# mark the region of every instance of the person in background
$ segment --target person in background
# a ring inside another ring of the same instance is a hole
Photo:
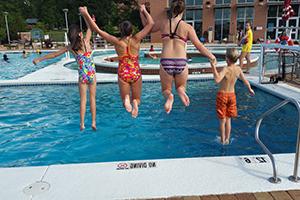
[[[283,45],[286,45],[293,46],[294,44],[293,40],[287,35],[286,31],[283,31],[280,35],[275,41],[275,43]]]
[[[9,63],[9,59],[6,53],[5,55],[4,53],[3,58],[4,61]]]
[[[237,36],[236,34],[237,40],[237,42],[240,46],[240,43],[243,37],[243,31],[241,27],[239,27],[237,31]]]
[[[246,35],[242,38],[240,43],[242,46],[242,52],[240,56],[240,66],[242,70],[243,68],[243,64],[245,57],[247,61],[246,69],[245,73],[249,73],[250,65],[251,60],[250,59],[252,47],[253,41],[253,33],[251,27],[251,23],[249,22],[247,22],[245,26],[246,31]]]
[[[151,52],[155,51],[154,48],[153,44],[152,46],[151,44],[149,51]]]
[[[23,59],[27,58],[27,53],[24,49],[22,53],[22,58],[25,58]]]

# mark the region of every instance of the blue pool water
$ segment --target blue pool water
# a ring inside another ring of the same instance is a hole
[[[142,64],[153,64],[159,66],[160,64],[160,59],[154,59],[147,57],[145,57],[145,52],[149,53],[147,52],[149,51],[140,51],[139,58],[139,63]],[[98,51],[93,53],[93,57],[107,55],[107,59],[116,55],[116,52],[113,50],[109,50],[104,52],[103,51],[99,52]],[[187,64],[204,63],[209,63],[209,60],[205,57],[199,56],[191,57],[192,61]],[[75,62],[64,65],[67,67],[74,70],[77,70],[78,66],[76,62]],[[222,58],[218,58],[218,60],[219,62],[224,61],[226,60]],[[97,72],[101,72],[101,73],[103,72],[99,71]]]
[[[100,162],[145,159],[158,159],[175,158],[258,154],[263,153],[261,149],[256,143],[254,137],[255,122],[258,116],[281,100],[273,96],[256,89],[256,96],[251,98],[243,85],[239,81],[237,88],[239,116],[232,123],[232,143],[227,146],[220,145],[218,141],[218,122],[215,112],[215,94],[218,88],[212,81],[200,82],[191,81],[188,85],[188,93],[191,99],[190,107],[184,108],[176,95],[174,107],[170,115],[165,114],[163,107],[164,102],[160,92],[160,83],[143,83],[143,89],[142,104],[140,108],[140,116],[134,120],[123,108],[119,96],[118,86],[114,84],[104,84],[98,85],[97,94],[97,122],[98,130],[94,133],[90,127],[91,120],[90,113],[87,111],[86,125],[87,129],[83,132],[79,131],[79,97],[77,86],[52,86],[18,87],[0,88],[0,167],[30,166],[73,163]],[[290,105],[266,118],[261,129],[262,138],[274,153],[284,153],[295,152],[297,117],[296,108]]]
[[[9,63],[6,62],[2,60],[2,52],[0,55],[1,55],[0,62],[0,80],[7,80],[16,79],[38,70],[56,62],[60,60],[65,56],[63,55],[53,59],[43,61],[37,65],[35,65],[31,62],[36,58],[48,54],[44,52],[40,55],[36,53],[29,53],[27,58],[22,58],[22,53],[5,53],[7,54],[9,59]]]

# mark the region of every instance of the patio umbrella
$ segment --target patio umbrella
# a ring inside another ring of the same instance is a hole
[[[294,11],[291,6],[290,3],[291,5],[291,0],[284,0],[284,7],[282,17],[283,20],[286,21],[291,17],[294,15]]]

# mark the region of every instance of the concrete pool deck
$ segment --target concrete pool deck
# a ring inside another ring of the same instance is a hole
[[[300,183],[291,182],[286,178],[292,174],[293,166],[294,154],[277,154],[275,156],[278,166],[278,175],[282,179],[282,183],[278,184],[269,183],[266,179],[272,176],[272,171],[269,159],[264,155],[254,156],[210,157],[179,159],[153,160],[101,163],[57,165],[38,167],[12,168],[0,168],[0,186],[1,190],[0,199],[37,200],[72,199],[72,200],[109,199],[135,199],[154,198],[180,196],[185,196],[244,193],[253,192],[260,192],[284,190],[294,190],[300,188]],[[32,189],[36,194],[31,195],[24,193],[24,188],[36,182],[44,182],[49,184],[50,188],[42,190],[38,192],[33,187]],[[267,163],[255,162],[255,159],[263,157]],[[249,164],[245,162],[246,157],[254,162]]]
[[[291,182],[287,179],[293,172],[295,154],[276,154],[275,157],[278,168],[278,175],[282,182],[278,184],[269,183],[267,179],[272,176],[272,168],[269,158],[265,155],[214,157],[208,157],[177,159],[152,160],[98,163],[90,163],[12,168],[0,168],[0,199],[40,200],[69,199],[76,200],[105,199],[128,199],[161,198],[180,196],[193,196],[258,192],[263,192],[300,189],[300,183]],[[63,60],[55,64],[49,66],[16,80],[0,81],[2,87],[11,86],[43,84],[76,84],[78,80],[77,71],[62,66],[69,61]],[[300,101],[300,89],[281,83],[275,85],[271,84],[259,85],[257,76],[251,74],[247,76],[252,85],[280,97],[292,97]],[[97,73],[97,82],[102,83],[112,83],[117,81],[117,74],[103,74]],[[189,80],[198,79],[212,79],[212,74],[189,75]],[[144,81],[159,81],[159,75],[146,75],[142,77]],[[44,183],[47,184],[36,189],[33,183]],[[244,162],[248,158],[252,163]]]

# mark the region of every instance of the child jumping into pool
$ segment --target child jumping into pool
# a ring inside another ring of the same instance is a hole
[[[35,64],[48,59],[52,59],[59,56],[68,51],[72,52],[78,64],[78,70],[79,78],[78,85],[79,83],[80,103],[80,129],[81,131],[85,129],[85,119],[87,95],[87,88],[89,88],[90,102],[90,109],[92,116],[92,129],[96,131],[96,102],[95,98],[96,92],[96,73],[95,66],[91,57],[91,51],[90,40],[92,35],[92,31],[87,23],[88,30],[87,28],[85,39],[81,30],[78,25],[71,25],[68,32],[68,38],[70,42],[70,45],[61,49],[57,52],[51,53],[39,58],[37,58],[32,62]]]
[[[215,65],[212,65],[212,69],[214,77],[216,83],[220,83],[219,92],[218,90],[216,101],[216,107],[217,115],[219,119],[220,125],[219,130],[220,128],[221,144],[229,144],[231,129],[231,117],[237,117],[237,111],[235,89],[234,90],[235,84],[238,78],[242,80],[247,87],[251,95],[255,95],[254,91],[252,90],[251,86],[245,77],[243,72],[241,68],[235,65],[235,64],[239,58],[239,52],[234,48],[228,48],[226,51],[226,61],[228,66],[226,67],[219,73],[218,72]]]
[[[82,15],[90,25],[92,29],[96,32],[107,41],[113,44],[117,53],[119,58],[118,77],[118,81],[120,90],[120,94],[123,102],[123,104],[126,110],[131,113],[132,117],[136,118],[138,115],[138,107],[140,103],[142,84],[141,70],[139,64],[139,53],[141,40],[149,34],[153,26],[154,22],[150,15],[147,11],[144,5],[140,5],[140,12],[144,14],[147,20],[147,25],[143,28],[144,29],[133,36],[133,28],[132,24],[128,21],[122,22],[119,26],[121,37],[120,39],[100,29],[90,16],[86,7],[80,7],[79,10]],[[132,94],[132,105],[130,98],[130,91]]]

